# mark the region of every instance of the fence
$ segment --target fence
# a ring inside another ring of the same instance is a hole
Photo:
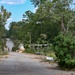
[[[35,50],[38,49],[36,50],[45,48],[49,47],[48,44],[32,44],[31,43],[30,48]]]

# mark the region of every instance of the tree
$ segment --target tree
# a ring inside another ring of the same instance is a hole
[[[4,27],[8,18],[11,16],[11,13],[6,10],[3,6],[1,6],[0,11],[0,49],[3,49],[3,46],[5,42],[3,41],[5,40],[2,40],[4,36],[5,32],[3,31],[5,31],[5,27]],[[3,44],[3,42],[4,42],[4,43]]]
[[[0,30],[1,34],[1,37],[3,33],[2,33],[7,20],[10,16],[12,14],[9,12],[7,12],[6,8],[5,10],[3,6],[1,6],[0,11],[0,28],[1,32]]]
[[[30,0],[34,5],[35,7],[39,5],[44,3],[45,1],[49,1],[47,0]]]
[[[25,22],[24,22],[18,21],[20,22],[12,22],[10,23],[9,36],[11,39],[13,37],[15,39],[20,39],[18,40],[22,39],[23,36],[22,35],[24,31],[23,28],[23,24],[25,27]]]

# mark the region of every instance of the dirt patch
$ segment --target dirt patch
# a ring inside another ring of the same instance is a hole
[[[25,53],[26,57],[33,59],[35,59],[39,61],[44,67],[49,68],[51,67],[52,68],[56,67],[55,68],[58,66],[57,63],[53,62],[49,62],[45,61],[46,56],[41,55],[37,55],[33,54]]]
[[[45,56],[41,55],[32,54],[28,53],[25,53],[26,57],[33,58],[31,59],[36,59],[40,61],[43,59],[45,59]]]

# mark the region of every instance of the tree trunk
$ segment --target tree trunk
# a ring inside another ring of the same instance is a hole
[[[66,30],[66,29],[64,25],[63,18],[61,20],[61,31],[65,32]]]

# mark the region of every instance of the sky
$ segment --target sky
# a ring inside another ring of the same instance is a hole
[[[0,0],[0,6],[3,5],[6,10],[7,8],[7,11],[12,13],[11,17],[7,20],[7,24],[5,26],[6,29],[9,29],[9,24],[13,21],[17,21],[15,22],[21,21],[23,16],[22,16],[25,12],[25,11],[29,10],[33,12],[35,12],[35,10],[34,5],[29,1],[31,0]]]

